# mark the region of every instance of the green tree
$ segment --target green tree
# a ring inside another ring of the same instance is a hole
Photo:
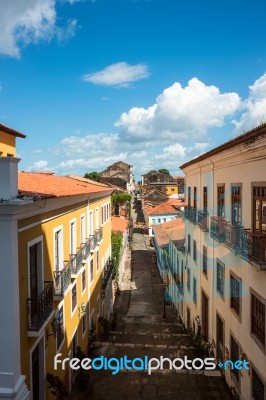
[[[165,169],[159,169],[158,173],[159,172],[164,173],[168,175],[170,175],[170,174],[169,170]]]
[[[84,178],[90,179],[98,182],[100,181],[100,173],[96,172],[98,171],[92,171],[94,172],[86,173],[85,172]]]

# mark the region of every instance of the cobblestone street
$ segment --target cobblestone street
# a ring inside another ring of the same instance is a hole
[[[134,233],[133,242],[132,259],[128,258],[121,286],[121,292],[116,301],[115,306],[118,315],[116,331],[112,331],[108,339],[100,344],[100,354],[109,357],[121,357],[126,355],[130,359],[147,356],[150,358],[163,356],[172,359],[179,357],[189,356],[193,354],[191,337],[185,331],[182,325],[178,322],[171,306],[166,306],[166,319],[162,319],[163,311],[163,288],[160,276],[152,261],[153,248],[149,246],[149,240],[147,236],[140,233]],[[74,395],[74,399],[87,400],[124,399],[137,400],[141,399],[145,400],[168,399],[176,398],[184,400],[215,400],[227,400],[231,399],[230,393],[219,371],[190,371],[186,370],[172,371],[166,370],[155,370],[150,376],[146,371],[132,371],[124,370],[113,376],[111,371],[91,371],[89,384],[86,393]]]

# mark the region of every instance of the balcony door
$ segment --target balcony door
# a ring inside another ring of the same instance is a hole
[[[38,297],[43,290],[42,261],[42,244],[43,243],[39,242],[34,244],[29,247],[29,280],[28,295],[31,300],[30,305],[30,318],[32,323],[36,322],[38,310]]]
[[[204,292],[203,290],[202,292],[202,334],[206,342],[208,339],[209,320],[208,315],[209,317],[209,309],[208,298]]]
[[[45,360],[44,355],[44,338],[42,338],[34,349],[31,354],[31,400],[44,400],[45,396],[45,369],[44,364]]]
[[[223,362],[224,360],[224,322],[221,317],[217,314],[216,315],[216,330],[217,348],[217,352],[216,356],[217,360]]]
[[[253,187],[253,231],[259,235],[266,235],[266,186],[264,187]]]

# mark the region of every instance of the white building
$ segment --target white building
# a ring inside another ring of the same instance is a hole
[[[185,243],[187,263],[190,273],[194,303],[186,304],[185,321],[187,326],[194,326],[196,330],[196,322],[200,322],[202,334],[206,341],[210,339],[217,360],[249,360],[250,370],[227,369],[223,372],[230,388],[243,400],[266,400],[266,193],[266,124],[255,129],[232,140],[188,162],[181,167],[186,175],[187,199],[188,206],[185,210]]]

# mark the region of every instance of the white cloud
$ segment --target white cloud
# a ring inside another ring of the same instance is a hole
[[[34,149],[33,152],[35,154],[40,154],[44,151],[41,149]]]
[[[108,66],[105,68],[97,72],[91,74],[87,74],[83,76],[83,80],[98,85],[128,87],[130,83],[143,79],[149,76],[149,72],[147,66],[144,64],[130,65],[125,62],[120,62]]]
[[[266,73],[255,81],[253,85],[249,86],[249,96],[244,103],[245,110],[244,112],[238,121],[234,120],[235,127],[235,133],[239,134],[238,133],[249,130],[256,127],[258,125],[263,122],[266,122]]]
[[[55,6],[55,0],[1,0],[0,27],[1,25],[0,48],[0,54],[18,58],[20,57],[20,48],[31,43],[36,43],[42,40],[50,40],[53,38],[62,41],[74,35],[76,27],[76,19],[69,19],[65,28],[57,26],[57,18]]]
[[[158,139],[168,139],[171,141],[198,139],[203,139],[209,129],[223,126],[225,117],[232,115],[240,106],[241,102],[240,98],[237,93],[227,93],[221,94],[218,88],[214,86],[207,86],[196,78],[192,78],[186,87],[182,88],[181,84],[177,82],[165,90],[156,98],[156,103],[146,109],[135,107],[123,113],[115,124],[118,127],[129,137],[141,140],[150,140],[155,137]]]
[[[45,170],[48,168],[46,168],[48,164],[48,162],[44,160],[40,160],[40,161],[35,162],[33,165],[27,168],[28,171],[36,172]]]

